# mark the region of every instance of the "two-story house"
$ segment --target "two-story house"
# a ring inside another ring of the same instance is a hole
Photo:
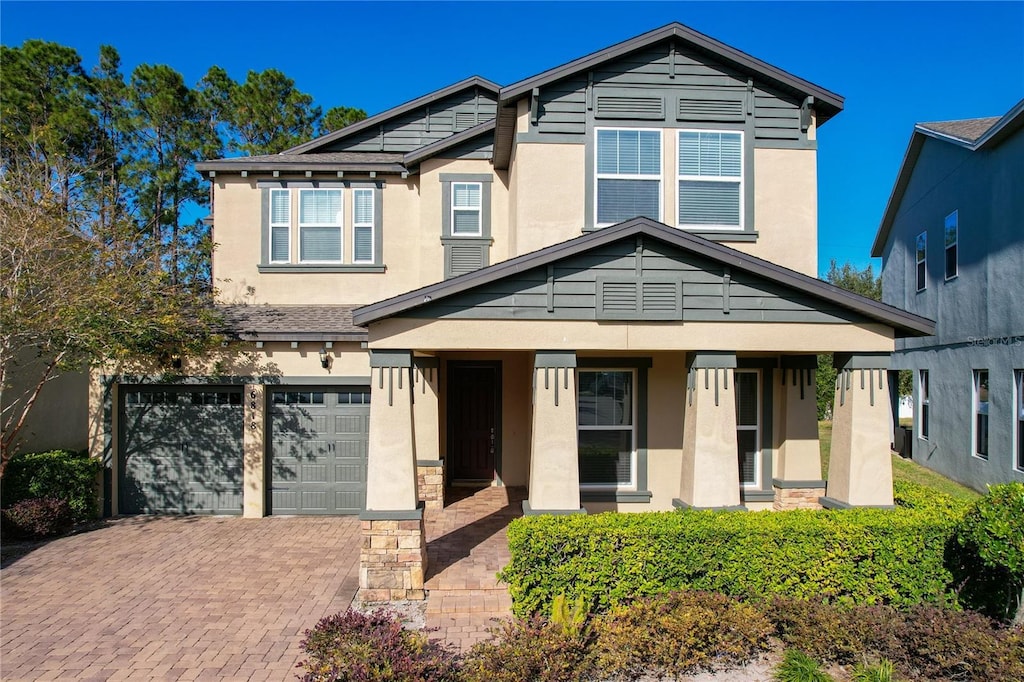
[[[883,258],[882,285],[885,302],[937,320],[935,337],[898,339],[892,367],[913,371],[915,412],[913,457],[920,463],[983,492],[992,483],[1024,481],[1024,190],[1024,99],[1004,116],[917,124],[872,248],[872,256]]]
[[[365,533],[360,586],[395,596],[420,595],[425,557],[419,497],[437,481],[528,487],[527,514],[715,508],[891,505],[887,371],[896,338],[932,333],[931,321],[841,290],[814,278],[817,256],[816,131],[843,109],[842,97],[679,24],[671,24],[504,87],[474,76],[277,155],[213,160],[198,165],[214,184],[215,275],[241,358],[213,367],[208,358],[183,358],[178,384],[108,374],[94,395],[95,415],[107,415],[95,448],[107,451],[115,513],[170,510],[264,514],[361,513]],[[819,460],[814,371],[819,352],[834,352],[840,369],[828,486]]]

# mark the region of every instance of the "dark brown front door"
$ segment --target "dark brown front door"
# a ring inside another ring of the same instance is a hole
[[[500,388],[501,362],[490,363],[476,362],[450,362],[448,376],[448,446],[452,480],[483,480],[490,481],[494,478],[499,439]]]

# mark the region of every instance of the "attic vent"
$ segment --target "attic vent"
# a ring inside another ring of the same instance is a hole
[[[664,118],[663,98],[658,97],[620,96],[598,95],[595,116],[601,118],[655,119],[660,120]]]
[[[643,281],[642,286],[642,304],[643,312],[652,314],[665,313],[673,313],[680,308],[680,283],[672,281]]]
[[[679,278],[659,277],[597,277],[597,303],[596,318],[607,320],[679,320],[682,316],[682,282]]]
[[[684,121],[744,121],[743,101],[739,99],[700,99],[680,98],[678,101],[677,120]]]
[[[478,243],[453,243],[446,246],[447,255],[446,276],[452,277],[480,269],[486,265],[486,246]]]
[[[460,131],[468,129],[476,125],[476,114],[473,112],[456,112],[454,120],[455,130]]]
[[[636,295],[637,283],[634,281],[607,281],[603,283],[602,295],[603,311],[623,311],[632,313],[636,311]]]

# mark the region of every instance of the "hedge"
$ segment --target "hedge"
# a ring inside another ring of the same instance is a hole
[[[46,452],[14,455],[8,463],[2,481],[2,506],[7,509],[24,500],[43,498],[55,498],[65,500],[69,504],[75,523],[97,517],[97,480],[103,465],[97,460],[89,457],[86,451],[55,450]]]
[[[756,601],[776,595],[824,600],[839,605],[888,604],[902,609],[918,603],[957,605],[952,576],[944,555],[964,508],[940,494],[918,494],[915,502],[902,500],[896,509],[804,510],[747,513],[686,510],[675,512],[527,517],[513,521],[508,530],[511,562],[498,576],[508,584],[518,616],[546,613],[555,595],[584,599],[598,614],[633,598],[682,589],[711,591]]]

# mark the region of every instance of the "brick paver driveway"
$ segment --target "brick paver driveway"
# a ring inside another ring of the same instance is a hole
[[[6,681],[44,679],[155,679],[278,680],[295,679],[301,635],[323,616],[347,609],[358,586],[359,524],[355,517],[250,519],[198,517],[138,517],[118,520],[96,530],[54,540],[6,563],[0,574],[0,678]]]

